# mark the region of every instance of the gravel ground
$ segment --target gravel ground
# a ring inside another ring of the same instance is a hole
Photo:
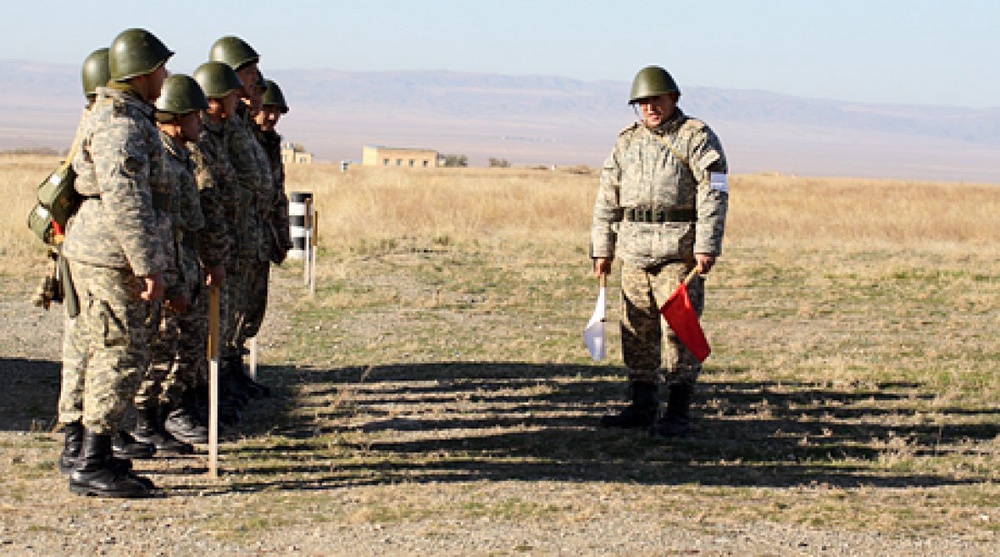
[[[793,556],[798,555],[863,556],[1000,556],[1000,541],[948,537],[904,538],[865,532],[825,530],[770,523],[732,524],[681,517],[650,516],[650,501],[614,501],[549,520],[545,516],[457,519],[452,516],[419,515],[384,521],[362,514],[366,507],[358,501],[383,501],[387,506],[407,492],[407,485],[387,483],[349,483],[309,494],[312,506],[300,504],[281,509],[286,494],[280,481],[248,491],[237,485],[242,478],[232,476],[212,481],[205,476],[206,456],[137,462],[137,468],[163,488],[158,498],[130,501],[83,498],[70,494],[56,467],[61,435],[50,431],[57,387],[60,308],[43,314],[23,299],[32,285],[7,285],[0,306],[1,329],[0,386],[9,396],[0,397],[0,472],[5,476],[0,493],[0,554],[9,555],[673,555]],[[546,505],[565,500],[586,501],[602,488],[580,482],[509,480],[485,484],[453,482],[444,487],[422,484],[423,497],[437,500],[484,488],[489,498],[521,497]],[[254,513],[270,506],[267,516]]]

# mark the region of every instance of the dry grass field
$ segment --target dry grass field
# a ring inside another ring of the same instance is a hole
[[[318,164],[288,168],[288,191],[313,191],[321,217],[317,295],[308,295],[298,264],[289,263],[274,272],[269,318],[261,334],[263,377],[280,395],[253,405],[240,429],[226,434],[221,480],[204,477],[205,456],[136,463],[163,488],[161,497],[126,503],[69,496],[55,465],[61,436],[51,432],[58,381],[58,309],[45,313],[25,301],[45,267],[43,250],[23,225],[36,185],[55,164],[54,158],[0,158],[0,191],[10,207],[0,219],[0,465],[5,484],[0,493],[0,552],[63,554],[446,554],[949,555],[994,555],[1000,552],[1000,285],[1000,186],[810,178],[768,175],[734,176],[724,256],[707,281],[706,332],[713,346],[695,404],[696,429],[689,438],[669,443],[594,427],[599,416],[623,401],[615,281],[611,281],[609,360],[591,363],[580,338],[597,290],[587,259],[587,234],[597,175],[584,170],[483,169],[395,171]]]

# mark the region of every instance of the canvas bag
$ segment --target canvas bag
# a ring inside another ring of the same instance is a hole
[[[37,202],[29,213],[27,221],[28,226],[44,243],[53,244],[55,240],[55,227],[53,223],[57,223],[60,229],[64,229],[68,220],[78,209],[82,199],[75,189],[74,185],[76,174],[72,166],[72,161],[78,149],[80,141],[79,136],[75,141],[65,161],[40,184],[37,189]]]

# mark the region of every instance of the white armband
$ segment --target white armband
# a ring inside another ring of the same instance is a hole
[[[710,172],[710,186],[712,190],[728,193],[729,189],[728,180],[728,175],[723,173]]]

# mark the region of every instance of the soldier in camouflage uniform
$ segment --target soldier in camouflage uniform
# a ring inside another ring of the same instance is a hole
[[[251,300],[260,293],[252,291],[271,260],[265,233],[275,189],[269,161],[254,133],[252,125],[252,110],[259,109],[263,90],[258,67],[259,55],[249,44],[237,37],[227,36],[216,40],[210,51],[210,60],[227,63],[238,75],[243,85],[242,95],[245,102],[238,105],[236,115],[227,121],[226,135],[229,158],[235,170],[240,188],[241,203],[237,221],[239,243],[236,252],[235,272],[228,273],[234,280],[229,280],[230,318],[222,351],[223,364],[220,374],[224,392],[236,400],[245,402],[250,397],[267,396],[267,388],[250,379],[245,373],[242,360],[249,331],[253,333]]]
[[[265,162],[266,168],[262,170],[262,175],[271,177],[271,197],[257,199],[260,247],[264,252],[258,252],[259,257],[250,260],[249,265],[251,270],[247,287],[247,303],[240,321],[241,331],[238,340],[240,347],[244,345],[246,339],[255,337],[259,333],[266,311],[271,262],[272,258],[284,259],[284,254],[275,253],[278,247],[273,226],[279,197],[283,197],[283,178],[284,168],[280,161],[280,144],[279,146],[277,176],[273,153],[267,151],[267,146],[264,142],[260,122],[269,119],[276,123],[278,118],[265,116],[264,98],[267,94],[267,83],[262,73],[258,70],[254,86],[247,89],[248,97],[244,99],[246,108],[247,125],[260,147],[260,153],[265,156],[257,162]],[[255,391],[255,394],[267,394],[267,386],[252,383],[248,385],[248,391]],[[272,106],[270,113],[281,113]],[[260,256],[267,253],[267,260],[262,260]],[[285,198],[285,209],[287,213],[287,198]]]
[[[173,366],[165,381],[172,392],[166,403],[168,411],[164,423],[164,429],[178,439],[191,443],[206,443],[208,432],[198,404],[207,400],[208,372],[206,355],[209,323],[209,289],[222,287],[226,278],[225,264],[229,255],[231,240],[227,212],[236,183],[233,171],[224,153],[224,146],[216,145],[214,139],[222,139],[221,115],[226,113],[217,97],[233,92],[232,105],[238,102],[235,96],[240,85],[233,72],[231,78],[237,82],[220,93],[215,82],[208,81],[209,92],[201,84],[206,79],[202,67],[195,71],[195,83],[203,93],[212,94],[215,98],[210,102],[206,96],[204,107],[196,113],[202,129],[195,142],[186,143],[190,156],[196,198],[187,202],[193,209],[196,204],[200,210],[197,220],[203,223],[202,228],[185,230],[181,236],[192,278],[196,272],[199,278],[191,284],[192,300],[188,311],[178,319],[179,344]],[[220,295],[220,315],[224,313],[225,299]],[[216,122],[209,113],[219,118]],[[223,69],[232,72],[226,65]]]
[[[595,275],[609,274],[617,248],[622,260],[622,305],[621,332],[624,361],[629,370],[630,403],[621,413],[602,416],[602,426],[625,428],[650,428],[651,434],[667,437],[684,436],[690,428],[690,405],[701,364],[661,320],[659,309],[690,271],[697,266],[701,274],[709,273],[721,251],[728,200],[727,163],[720,141],[704,122],[687,116],[676,106],[681,93],[672,77],[661,67],[650,66],[641,70],[633,81],[629,103],[640,108],[642,121],[622,131],[611,154],[604,163],[594,209],[591,239]],[[689,286],[689,294],[697,314],[701,314],[704,298],[704,280],[700,275]],[[669,394],[666,409],[661,416],[658,387],[661,365]],[[661,357],[663,327],[667,327],[666,353]]]
[[[251,338],[257,335],[265,316],[271,263],[278,264],[283,262],[292,246],[288,212],[288,199],[285,193],[285,170],[281,155],[281,138],[275,128],[281,116],[289,110],[281,90],[277,84],[260,76],[261,82],[265,84],[262,97],[258,102],[256,91],[250,104],[254,106],[259,102],[261,106],[254,116],[253,129],[267,157],[273,181],[273,198],[260,202],[260,217],[262,222],[264,240],[271,262],[260,262],[250,284],[249,304],[243,324],[245,338]]]
[[[64,445],[59,466],[61,472],[68,473],[76,466],[83,442],[83,415],[84,375],[80,371],[86,368],[87,348],[84,340],[75,331],[76,314],[70,314],[71,306],[67,303],[67,313],[64,323],[62,354],[61,385],[58,406],[58,420],[64,432]],[[111,77],[108,62],[108,48],[100,48],[91,53],[85,60],[81,72],[84,95],[88,102],[82,113],[75,140],[79,140],[97,96],[97,88],[105,86]],[[155,448],[149,445],[136,442],[123,428],[115,432],[112,445],[116,464],[128,468],[128,458],[150,458]],[[73,289],[67,272],[68,267],[63,265],[63,289]],[[59,257],[63,257],[60,240]]]
[[[236,172],[229,157],[228,131],[230,119],[235,118],[243,89],[242,83],[234,70],[224,62],[210,61],[198,67],[193,74],[208,98],[209,108],[202,115],[204,131],[193,151],[193,157],[196,163],[196,176],[202,192],[202,207],[223,211],[223,228],[218,232],[224,236],[224,250],[212,256],[222,261],[226,279],[222,284],[220,300],[220,339],[227,339],[234,320],[233,313],[240,295],[238,287],[242,284],[238,275],[238,255],[242,237],[241,216],[249,202],[249,194],[240,187]],[[234,393],[234,382],[226,374],[228,368],[224,365],[220,369],[220,390],[219,421],[230,426],[239,421],[244,400]]]
[[[207,326],[194,310],[204,297],[203,289],[204,277],[198,256],[196,242],[205,224],[194,174],[194,167],[186,143],[198,140],[201,132],[201,111],[208,108],[208,103],[199,85],[190,76],[175,74],[165,80],[162,93],[156,102],[156,118],[165,152],[164,177],[173,185],[174,193],[171,211],[172,235],[166,240],[174,245],[176,280],[165,288],[167,303],[162,310],[158,330],[153,343],[151,361],[135,399],[137,419],[134,435],[137,439],[154,444],[160,454],[191,454],[194,448],[186,441],[177,438],[164,426],[169,413],[181,409],[185,391],[195,388],[199,369],[198,360],[205,358],[205,335],[200,329]],[[191,442],[207,443],[207,429],[193,426],[187,433]]]
[[[162,220],[156,209],[170,202],[162,189],[162,145],[152,121],[153,106],[167,74],[165,63],[173,53],[156,37],[143,29],[128,29],[117,36],[109,49],[109,86],[97,89],[97,100],[83,128],[81,145],[73,161],[77,191],[84,199],[67,231],[64,247],[82,309],[74,326],[88,355],[84,365],[83,434],[82,448],[68,485],[74,493],[111,497],[148,497],[149,487],[112,464],[112,433],[120,428],[126,407],[136,391],[142,370],[147,366],[152,304],[163,298],[169,253],[159,231],[170,222]]]
[[[290,227],[288,209],[288,200],[285,188],[285,170],[281,150],[282,137],[277,133],[276,126],[281,117],[290,110],[280,86],[272,80],[266,80],[262,103],[264,108],[255,116],[258,132],[258,137],[270,162],[274,184],[274,192],[272,216],[268,229],[268,236],[271,261],[276,264],[282,264],[293,245],[290,235]]]

